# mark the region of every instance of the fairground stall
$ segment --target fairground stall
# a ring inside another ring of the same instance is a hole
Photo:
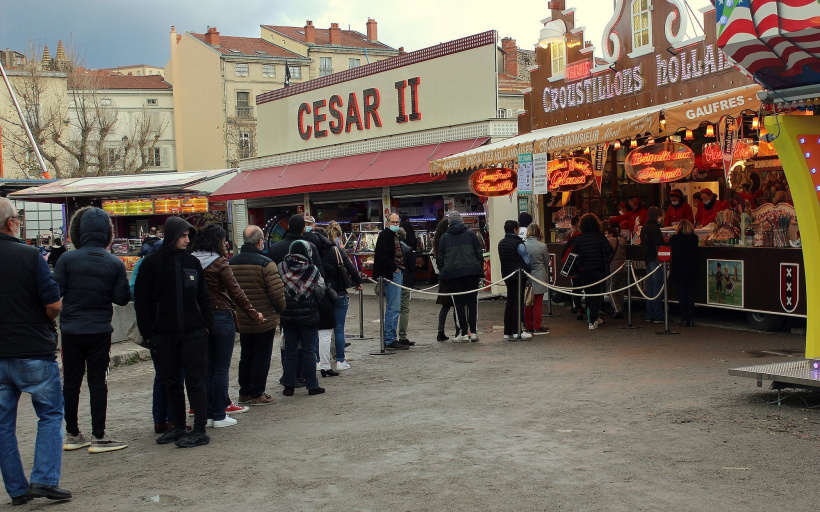
[[[111,249],[112,253],[120,257],[126,265],[127,270],[131,270],[138,259],[137,255],[144,239],[152,228],[157,228],[159,238],[163,238],[163,226],[169,216],[180,216],[198,228],[211,223],[219,223],[229,231],[232,220],[231,204],[225,201],[211,201],[209,195],[237,173],[234,169],[179,172],[64,179],[11,193],[9,197],[13,199],[61,204],[67,213],[67,223],[75,211],[86,206],[95,206],[108,211],[114,225],[114,238]]]
[[[486,243],[501,236],[501,228],[495,231],[489,218],[505,219],[518,213],[512,203],[485,201],[470,191],[466,176],[430,176],[429,162],[516,134],[517,120],[507,117],[514,103],[523,109],[523,91],[530,83],[504,73],[504,59],[494,31],[489,31],[273,91],[258,96],[258,157],[241,161],[242,172],[215,193],[214,197],[246,205],[247,221],[265,228],[270,243],[283,237],[289,216],[299,212],[313,215],[321,226],[334,219],[342,226],[347,246],[364,274],[371,273],[374,244],[386,216],[393,211],[410,221],[418,240],[418,280],[434,278],[434,270],[430,256],[435,228],[447,210],[459,211],[476,232],[481,232]],[[505,50],[515,61],[518,50],[505,39]]]
[[[550,253],[560,253],[573,217],[591,211],[605,221],[618,215],[619,204],[629,202],[669,209],[670,192],[676,188],[696,211],[698,192],[708,188],[715,194],[723,210],[697,231],[701,240],[697,264],[696,302],[705,306],[744,310],[751,324],[760,329],[779,329],[787,316],[806,317],[805,280],[800,233],[788,180],[760,119],[773,108],[757,96],[763,89],[735,66],[717,46],[715,8],[703,9],[704,29],[696,31],[683,2],[674,1],[653,3],[640,0],[619,3],[598,50],[587,41],[583,28],[576,28],[576,9],[565,9],[565,1],[550,1],[551,15],[545,21],[536,55],[537,65],[531,72],[532,91],[525,95],[526,112],[519,117],[519,136],[432,162],[431,175],[471,173],[491,167],[510,167],[518,171],[517,202],[522,211],[528,207],[549,234]],[[730,292],[715,286],[717,271],[732,281]],[[638,248],[628,250],[628,257],[642,267],[642,254]],[[630,243],[641,228],[634,223],[624,227]],[[570,285],[557,272],[553,263],[553,277],[559,285]],[[670,224],[664,231],[670,236],[676,227]]]

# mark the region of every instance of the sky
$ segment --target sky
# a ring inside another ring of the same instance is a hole
[[[512,37],[522,49],[532,49],[537,42],[542,19],[548,17],[547,0],[511,0],[507,2],[484,0],[416,0],[405,2],[390,0],[244,0],[240,2],[212,0],[0,0],[0,48],[9,48],[26,53],[31,44],[40,51],[45,43],[54,57],[59,39],[76,48],[85,67],[104,68],[137,64],[144,64],[165,67],[170,55],[170,29],[173,24],[178,33],[191,32],[204,33],[208,26],[216,27],[223,36],[260,37],[259,25],[304,26],[307,19],[319,28],[328,28],[333,21],[342,27],[366,33],[366,22],[369,17],[378,21],[378,40],[390,46],[411,51],[492,29],[498,30],[499,38]],[[586,26],[585,38],[600,48],[603,29],[612,16],[614,0],[567,0],[567,8],[575,7],[576,26]],[[702,24],[699,8],[709,5],[709,0],[687,0]]]

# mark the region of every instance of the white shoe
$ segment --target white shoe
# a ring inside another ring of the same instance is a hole
[[[456,336],[454,339],[455,342],[468,342],[470,341],[470,337],[468,335],[464,334],[462,335]]]
[[[507,334],[503,335],[503,339],[506,340],[514,339],[514,335],[505,335]]]
[[[351,368],[350,364],[345,361],[340,361],[336,363],[336,369],[337,371],[346,370]]]
[[[603,324],[603,320],[600,318],[598,319],[597,319],[595,323],[596,325],[600,325]]]
[[[470,335],[470,341],[473,342],[478,342],[479,340],[478,335],[474,333]]]
[[[595,323],[590,323],[588,324],[588,328],[591,330],[597,329],[598,328],[598,324],[597,322]]]
[[[213,420],[213,428],[222,428],[232,426],[237,424],[237,420],[226,415],[226,417],[222,420]]]
[[[520,339],[525,340],[531,339],[533,337],[532,334],[529,333],[525,331],[523,331],[520,336]]]
[[[207,419],[206,423],[206,427],[211,428],[215,427],[214,426],[214,420],[212,419]]]

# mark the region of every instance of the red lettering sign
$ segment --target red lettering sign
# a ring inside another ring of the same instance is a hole
[[[594,176],[592,164],[588,159],[573,157],[569,158],[560,158],[548,162],[548,191],[568,192],[580,190],[590,185],[594,182]]]
[[[493,197],[509,195],[517,189],[517,174],[514,170],[507,168],[487,168],[476,171],[471,175],[468,183],[471,191],[478,196],[487,197]]]
[[[676,181],[687,177],[694,168],[694,154],[690,148],[683,144],[668,141],[667,142],[643,146],[631,152],[625,160],[625,170],[629,178],[640,183],[664,183]]]
[[[592,67],[592,63],[591,59],[585,59],[583,60],[574,62],[565,66],[565,76],[564,78],[565,82],[571,82],[583,79],[590,76],[590,71]]]

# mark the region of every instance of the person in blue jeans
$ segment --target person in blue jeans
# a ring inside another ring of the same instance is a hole
[[[398,214],[393,213],[388,216],[385,228],[378,236],[374,253],[373,279],[377,281],[381,277],[397,285],[403,285],[402,273],[404,269],[403,255],[397,233],[400,228],[400,218]],[[385,282],[383,293],[385,297],[384,340],[386,347],[401,350],[408,350],[409,344],[398,341],[397,330],[401,304],[401,288]]]
[[[347,291],[347,286],[353,286],[358,291],[362,290],[362,282],[359,272],[349,258],[343,247],[343,233],[338,223],[332,221],[327,230],[328,238],[334,245],[324,251],[323,258],[326,284],[337,292],[338,297],[334,305],[334,312],[336,319],[336,326],[334,330],[336,357],[336,371],[350,369],[350,365],[345,358],[345,321],[349,306],[349,297]],[[349,283],[344,276],[345,272],[350,279]]]
[[[226,414],[226,409],[231,403],[228,391],[229,383],[229,372],[236,336],[234,314],[243,314],[258,325],[265,322],[263,315],[255,310],[239,285],[226,258],[226,232],[220,225],[212,224],[204,227],[195,238],[193,256],[198,258],[204,270],[205,281],[213,308],[214,320],[214,327],[209,336],[207,356],[206,390],[208,409],[206,425],[220,428],[234,425],[238,422]],[[243,312],[234,313],[234,305],[238,306]]]
[[[71,499],[72,493],[58,487],[61,474],[62,430],[64,403],[57,357],[57,333],[54,321],[63,309],[59,287],[52,277],[47,263],[36,248],[25,245],[19,238],[21,219],[14,205],[7,198],[0,198],[0,280],[3,284],[0,291],[0,332],[2,336],[0,347],[0,467],[6,491],[12,499],[12,505],[22,505],[34,498],[43,497],[55,500]],[[17,442],[16,431],[19,401],[22,392],[29,393],[38,421],[34,461],[30,479],[26,478]]]

